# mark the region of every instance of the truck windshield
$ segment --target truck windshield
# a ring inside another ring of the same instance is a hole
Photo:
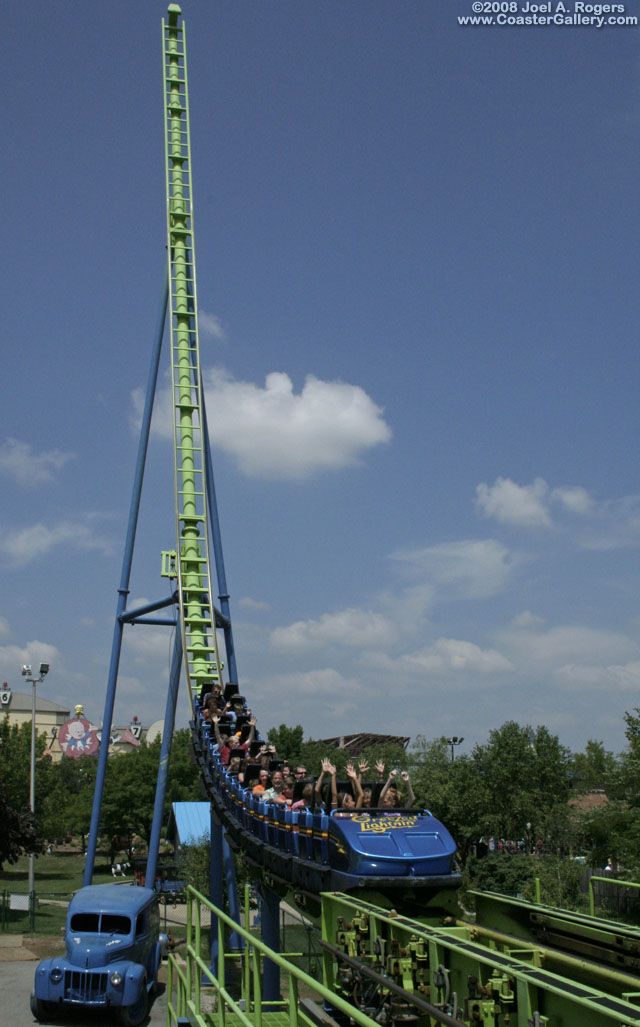
[[[104,914],[84,913],[73,914],[70,925],[71,931],[81,933],[96,933],[129,935],[131,929],[131,921],[129,917],[118,914]]]

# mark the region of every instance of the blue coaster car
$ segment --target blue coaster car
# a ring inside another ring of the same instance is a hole
[[[162,956],[167,950],[167,937],[159,932],[158,898],[154,890],[137,886],[108,884],[84,887],[73,898],[69,906],[65,936],[66,954],[44,960],[37,966],[30,1009],[38,1021],[45,1022],[54,1019],[69,1007],[118,1010],[123,1027],[137,1027],[146,1019]]]
[[[456,846],[448,830],[426,810],[353,809],[333,811],[329,819],[329,862],[334,870],[349,877],[404,878],[439,878],[451,875]]]

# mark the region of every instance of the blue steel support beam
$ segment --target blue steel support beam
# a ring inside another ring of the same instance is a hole
[[[180,631],[176,631],[165,714],[157,783],[146,873],[146,882],[148,887],[154,886],[167,783],[172,740],[175,722],[175,713],[179,688],[182,658],[182,636]]]
[[[109,674],[102,726],[102,733],[83,881],[84,886],[91,884],[97,846],[99,824],[114,706],[122,642],[123,624],[121,619],[126,608],[144,472],[150,432],[150,426],[158,374],[168,299],[168,275],[165,276],[156,324],[155,338],[150,367],[138,451],[123,560],[112,644]]]
[[[262,899],[262,940],[266,946],[276,953],[280,953],[280,900],[275,891],[261,883],[259,887],[259,893]],[[263,1000],[268,1003],[280,1001],[280,971],[278,965],[265,957],[263,967]]]
[[[122,614],[121,619],[124,623],[132,623],[148,613],[156,611],[178,603],[178,597],[176,592],[173,595],[137,608],[133,610],[129,610]]]
[[[240,907],[237,889],[234,855],[223,833],[223,858],[228,900],[229,916],[238,923],[240,923]],[[243,940],[235,930],[231,932],[229,943],[232,949],[241,950],[244,946]]]
[[[225,647],[228,667],[229,681],[238,682],[238,676],[232,631],[230,609],[223,554],[212,461],[210,440],[207,419],[205,397],[202,379],[200,377],[200,392],[202,399],[202,409],[204,444],[204,449],[206,465],[206,486],[211,532],[211,537],[214,554],[221,612],[225,622],[222,626],[225,640]]]
[[[223,827],[216,817],[211,805],[210,810],[210,868],[209,881],[210,901],[217,909],[222,910],[224,906],[223,866],[224,861],[223,852]],[[211,944],[210,954],[211,958],[211,970],[217,974],[219,949],[218,942],[218,919],[212,911],[210,932]]]
[[[167,618],[137,618],[132,621],[126,621],[126,623],[139,624],[144,624],[158,626],[166,626],[177,627],[179,623],[176,618],[171,619]]]

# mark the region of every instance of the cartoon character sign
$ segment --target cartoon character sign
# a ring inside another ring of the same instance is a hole
[[[94,755],[98,752],[99,746],[98,730],[83,716],[76,716],[75,718],[64,723],[60,729],[58,738],[63,755],[76,759],[86,755]]]

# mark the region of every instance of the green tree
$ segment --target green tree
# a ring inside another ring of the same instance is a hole
[[[570,753],[546,727],[540,726],[535,729],[511,721],[491,732],[487,745],[474,747],[472,757],[481,776],[484,795],[484,810],[480,826],[482,834],[517,840],[525,834],[534,838],[539,838],[544,818],[555,807],[566,805],[569,794]]]
[[[267,735],[267,739],[270,744],[275,746],[279,758],[287,760],[290,764],[300,760],[301,756],[303,740],[303,728],[300,724],[292,728],[282,723],[278,728],[273,727],[268,730]]]
[[[165,810],[168,816],[170,804],[177,801],[197,801],[201,799],[200,782],[200,773],[198,765],[194,759],[191,746],[191,732],[187,729],[180,729],[174,733],[172,744],[168,774]]]
[[[132,752],[112,756],[107,762],[99,831],[109,840],[111,862],[120,847],[120,839],[127,839],[126,846],[131,856],[132,835],[136,833],[142,835],[148,843],[151,831],[160,751],[160,739],[148,746],[143,744]]]
[[[128,847],[130,851],[132,834],[139,834],[149,843],[152,825],[162,740],[157,739],[151,745],[143,744],[131,752],[111,757],[107,764],[101,814],[101,833],[110,840],[112,861],[118,848],[117,841],[123,838],[129,838]],[[171,801],[192,801],[200,798],[198,769],[191,756],[189,730],[183,729],[174,735],[167,779],[163,823],[167,822]]]
[[[617,762],[613,753],[605,749],[602,742],[589,739],[583,753],[572,754],[570,770],[573,789],[580,793],[598,789],[606,790],[615,771]]]
[[[528,886],[533,883],[536,869],[532,857],[523,853],[513,854],[502,852],[494,852],[481,859],[474,860],[468,863],[464,878],[465,890],[470,889],[493,892],[515,896],[524,894]],[[469,896],[469,901],[473,903],[473,898]]]
[[[97,767],[97,757],[85,756],[77,760],[64,756],[61,760],[50,767],[50,776],[47,794],[43,798],[39,815],[44,837],[50,840],[57,840],[67,835],[81,835],[83,850],[85,837],[88,832],[90,823]]]
[[[603,868],[610,857],[625,868],[626,873],[632,875],[640,868],[640,821],[638,814],[640,807],[640,709],[636,708],[624,715],[625,725],[626,749],[612,765],[608,764],[606,785],[609,802],[581,817],[582,826],[591,843],[589,858],[590,865]]]
[[[39,850],[39,844],[35,819],[28,805],[23,805],[19,808],[13,807],[8,799],[7,790],[4,784],[0,779],[0,822],[2,826],[0,833],[0,872],[5,863],[15,863],[22,853],[33,852]]]
[[[6,788],[7,800],[13,808],[17,809],[29,804],[30,794],[31,742],[31,725],[28,721],[20,725],[11,725],[6,714],[0,720],[0,777]],[[46,787],[49,768],[49,760],[42,762],[41,758],[47,744],[45,733],[36,734],[36,797],[46,793]]]

